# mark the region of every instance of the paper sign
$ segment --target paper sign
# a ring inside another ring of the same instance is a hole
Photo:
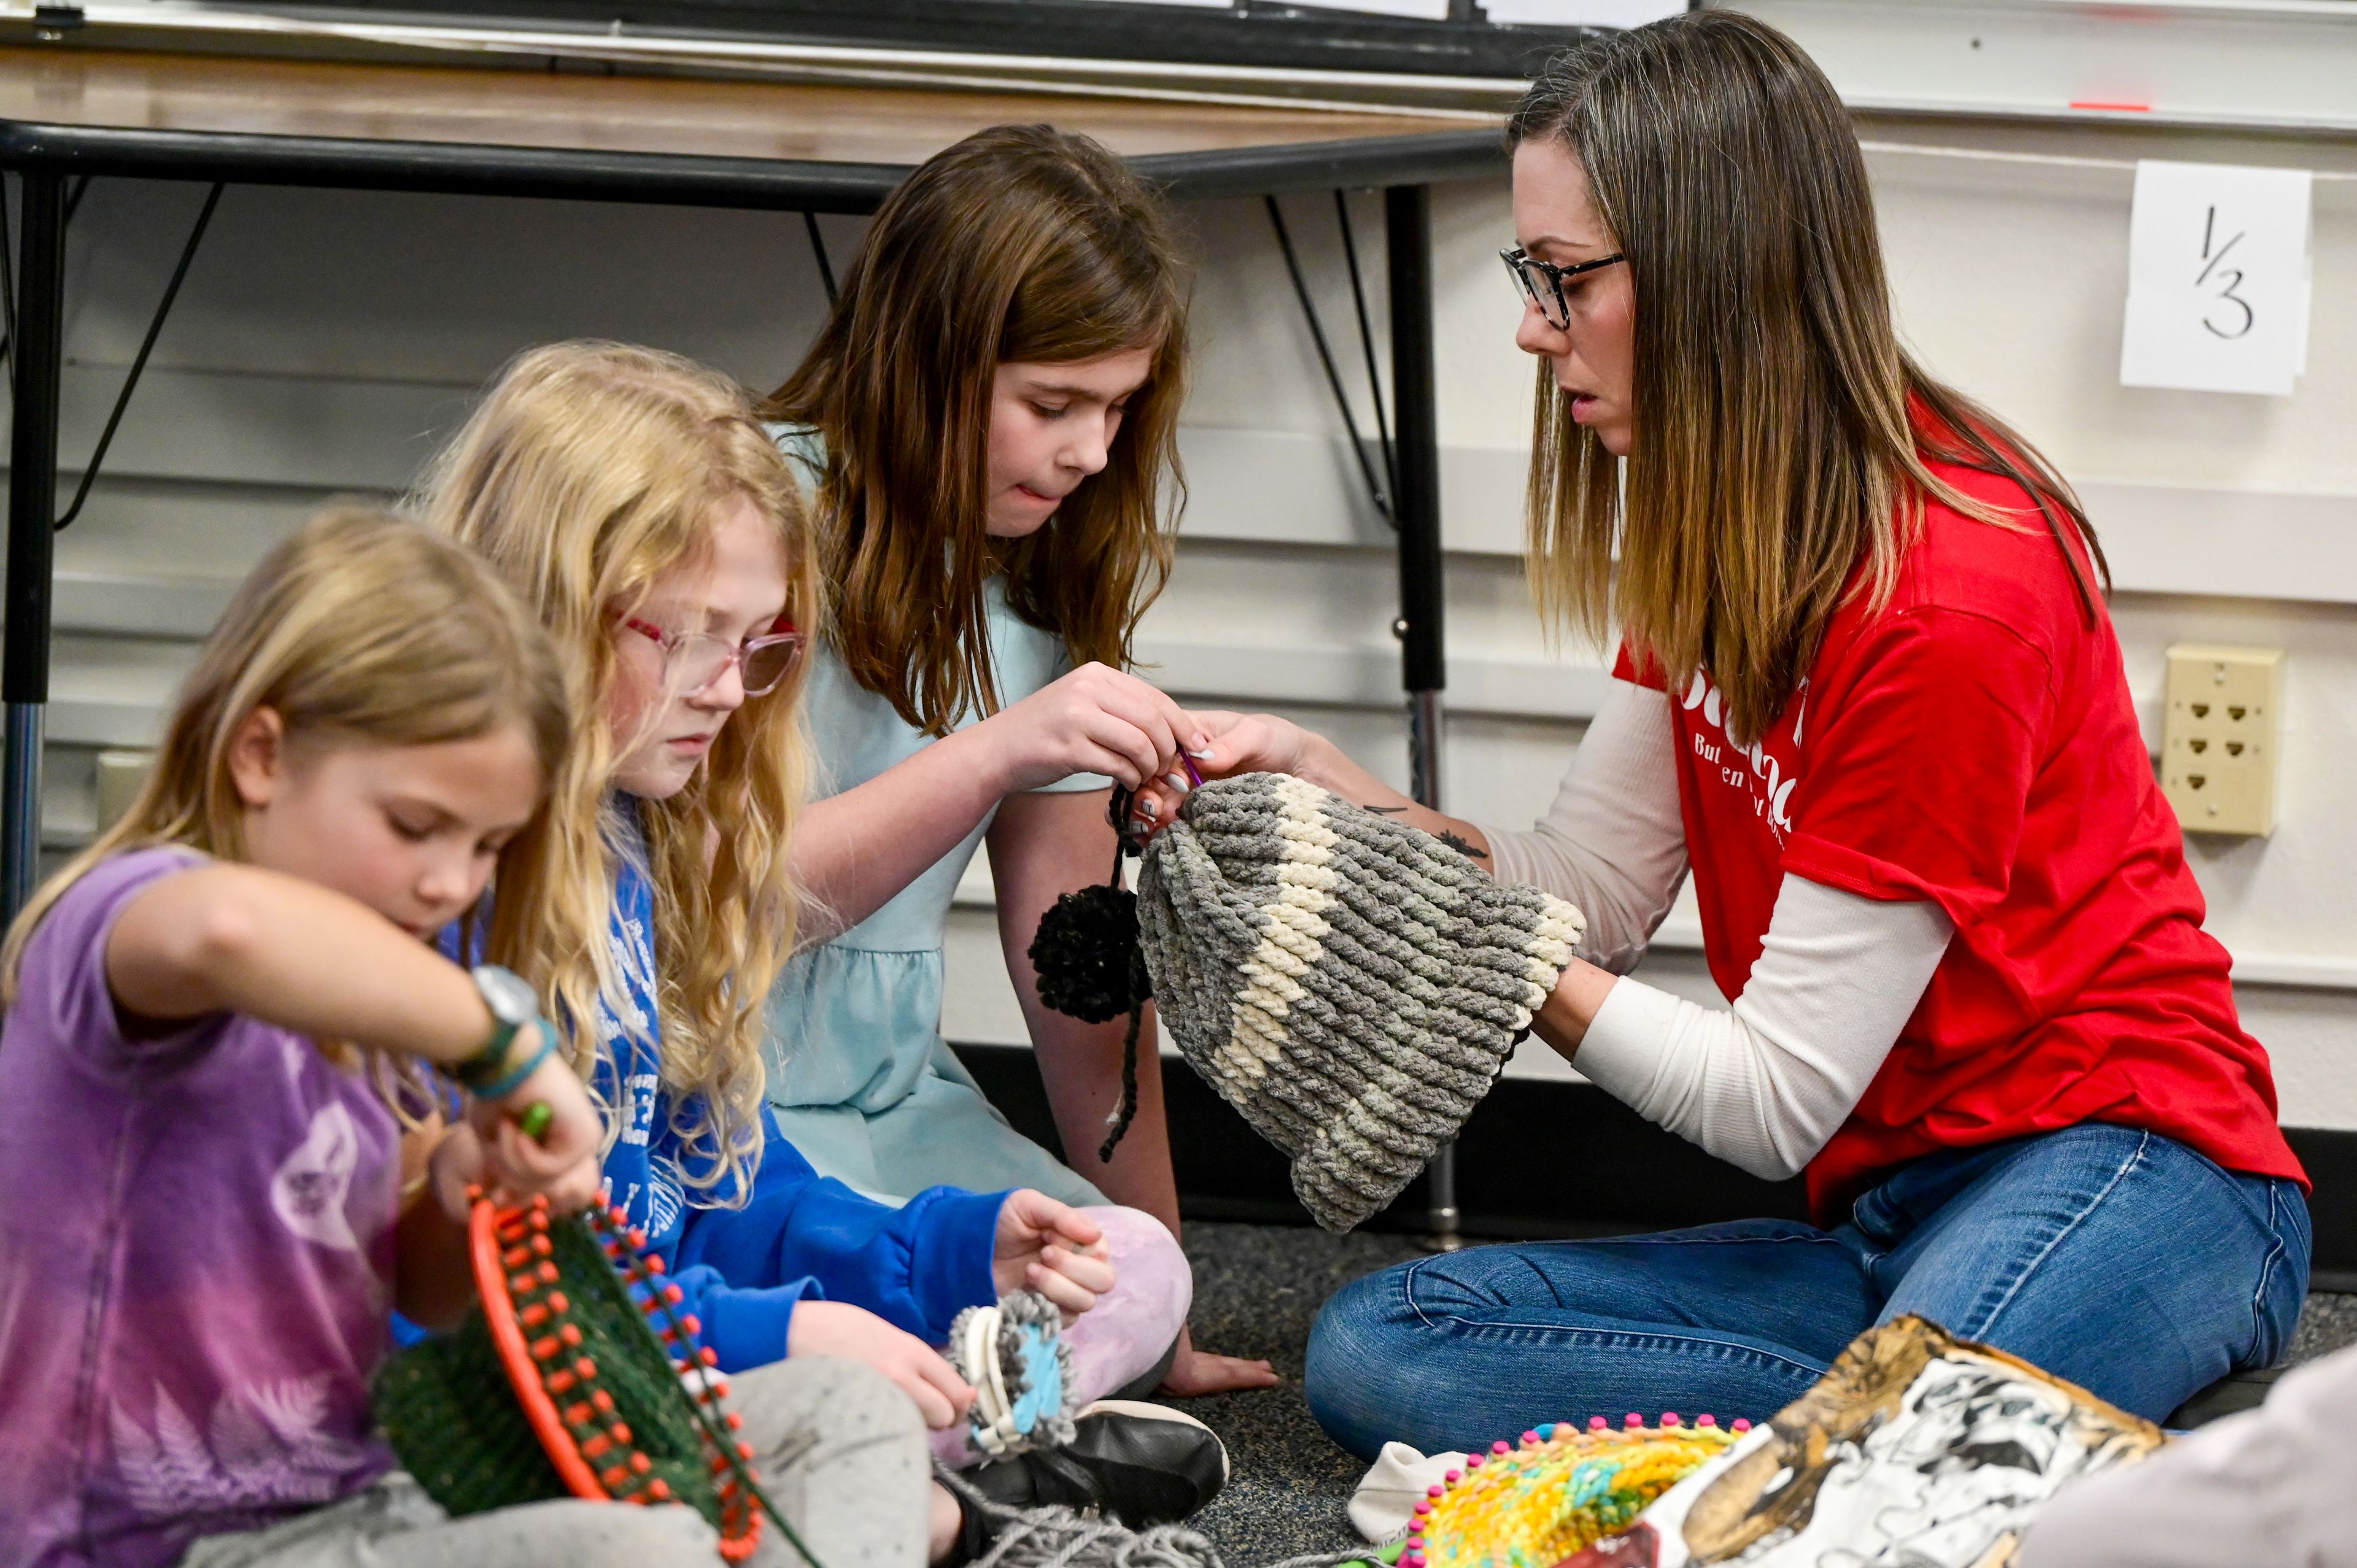
[[[1627,28],[1689,10],[1687,0],[1484,0],[1484,12],[1492,24],[1567,27],[1594,26]]]
[[[2298,170],[2142,161],[2137,166],[2131,221],[2129,283],[2121,364],[2122,385],[2287,396],[2306,366],[2310,291],[2311,174]]]

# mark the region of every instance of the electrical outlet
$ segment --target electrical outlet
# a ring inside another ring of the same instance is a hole
[[[2161,772],[2164,790],[2186,831],[2266,837],[2275,828],[2284,664],[2282,650],[2180,644],[2169,648]]]
[[[153,751],[109,749],[101,751],[96,757],[96,830],[102,833],[126,812],[151,772],[156,757]]]

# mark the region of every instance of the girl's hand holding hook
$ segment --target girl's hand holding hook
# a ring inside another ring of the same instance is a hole
[[[509,1060],[529,1068],[512,1086],[494,1081],[487,1094],[470,1101],[467,1136],[473,1152],[455,1151],[448,1158],[471,1161],[479,1171],[475,1178],[518,1199],[546,1194],[559,1212],[573,1212],[593,1201],[598,1193],[601,1124],[577,1076],[554,1045],[545,1023],[537,1019],[517,1033],[509,1048]],[[437,1191],[441,1180],[437,1150]]]
[[[1148,837],[1173,821],[1187,789],[1207,778],[1222,778],[1254,772],[1277,772],[1307,777],[1315,736],[1288,721],[1268,714],[1246,714],[1213,710],[1189,713],[1186,719],[1196,738],[1179,759],[1187,775],[1183,779],[1167,771],[1138,790],[1132,812],[1138,830]]]
[[[1194,718],[1168,695],[1147,682],[1100,663],[1086,664],[975,726],[974,737],[990,743],[996,779],[1007,794],[1033,789],[1081,772],[1103,774],[1133,790],[1173,769],[1182,753],[1201,748],[1206,740]]]

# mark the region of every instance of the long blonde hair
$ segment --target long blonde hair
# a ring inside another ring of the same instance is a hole
[[[608,811],[621,750],[605,722],[618,673],[614,627],[664,574],[704,556],[722,507],[744,497],[773,531],[790,585],[785,615],[809,635],[820,603],[815,564],[794,479],[741,388],[680,357],[608,342],[566,342],[530,350],[512,362],[429,474],[417,502],[431,525],[486,555],[538,610],[567,666],[581,722],[571,752],[555,772],[544,856],[533,872],[544,892],[532,929],[494,929],[493,940],[525,955],[518,967],[569,1027],[569,1058],[586,1079],[595,1069],[598,1000],[620,996],[608,939],[621,846]],[[652,897],[662,1079],[673,1092],[673,1127],[700,1155],[682,1180],[742,1197],[760,1152],[763,1004],[793,934],[798,907],[786,856],[807,766],[796,712],[805,661],[775,691],[749,700],[725,725],[694,779],[671,800],[640,803]]]
[[[1674,692],[1705,671],[1722,691],[1734,734],[1759,738],[1798,688],[1854,579],[1873,607],[1887,603],[1928,497],[1983,522],[2018,528],[2029,512],[1983,504],[1932,474],[1934,462],[1976,469],[2018,484],[2058,545],[2088,617],[2097,612],[2088,565],[2104,569],[2093,532],[2066,483],[2030,445],[1971,400],[1925,373],[1897,339],[1865,163],[1838,94],[1804,52],[1775,29],[1738,12],[1691,12],[1576,48],[1548,62],[1509,122],[1509,145],[1555,139],[1578,160],[1635,287],[1634,383],[1637,436],[1627,464],[1625,510],[1617,465],[1541,364],[1528,500],[1529,566],[1542,607],[1601,638],[1617,622],[1633,649],[1658,660]]]
[[[1073,661],[1127,667],[1135,623],[1168,577],[1172,531],[1184,489],[1175,443],[1187,348],[1188,273],[1160,202],[1145,181],[1094,140],[1041,125],[1006,125],[978,132],[920,164],[879,209],[829,318],[797,371],[762,406],[766,416],[816,428],[828,450],[817,499],[834,642],[846,671],[917,729],[936,735],[1000,704],[986,625],[985,582],[1001,574],[1015,614],[1062,639]],[[995,371],[1003,362],[1069,363],[1140,347],[1153,350],[1147,380],[1129,400],[1105,467],[1065,497],[1048,526],[1021,540],[986,534],[986,447]]]
[[[9,929],[0,957],[0,1001],[13,1003],[24,952],[32,934],[63,895],[95,866],[126,850],[181,844],[224,861],[245,860],[242,801],[230,771],[232,743],[251,714],[265,706],[279,714],[289,745],[316,741],[414,746],[474,739],[513,724],[529,736],[544,783],[567,754],[572,738],[565,681],[549,638],[508,586],[479,557],[405,520],[374,510],[340,507],[317,515],[271,552],[236,594],[183,684],[148,779],[125,814],[38,889]],[[507,870],[533,856],[548,825],[545,806],[503,850],[492,894],[505,929],[530,927],[532,888]],[[494,946],[488,955],[497,962],[513,957]]]

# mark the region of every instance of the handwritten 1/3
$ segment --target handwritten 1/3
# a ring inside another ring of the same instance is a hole
[[[2198,289],[2210,284],[2214,274],[2222,281],[2216,302],[2240,309],[2241,323],[2231,330],[2221,328],[2212,317],[2217,312],[2206,309],[2201,319],[2204,328],[2222,339],[2233,340],[2248,335],[2256,317],[2251,304],[2234,292],[2244,281],[2244,274],[2237,268],[2222,266],[2227,256],[2246,234],[2241,231],[2214,248],[2217,209],[2214,204],[2208,208],[2201,254],[2204,264],[2194,282]]]

